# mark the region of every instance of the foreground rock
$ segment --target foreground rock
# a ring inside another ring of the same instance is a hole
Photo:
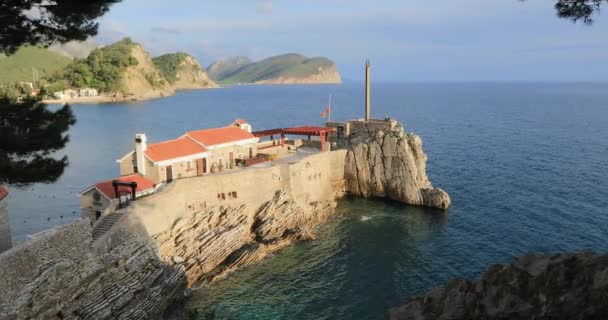
[[[2,288],[0,296],[0,319],[151,319],[158,318],[175,297],[179,296],[186,286],[186,279],[182,271],[171,266],[160,259],[153,244],[124,229],[118,229],[113,234],[111,243],[106,246],[97,246],[92,243],[91,229],[88,221],[82,220],[69,225],[48,231],[39,237],[12,249],[0,255],[0,281]]]
[[[445,209],[449,207],[451,203],[449,195],[441,189],[433,188],[426,174],[426,163],[427,157],[422,148],[422,142],[419,136],[412,134],[405,134],[402,125],[395,121],[387,128],[385,123],[378,121],[365,123],[353,121],[351,125],[351,133],[343,146],[348,150],[345,166],[345,177],[347,191],[354,195],[364,197],[377,197],[388,198],[410,204]]]
[[[524,255],[509,265],[496,265],[491,267],[479,281],[453,280],[444,286],[433,290],[426,296],[412,299],[404,305],[388,311],[386,318],[393,320],[467,319],[606,319],[608,312],[608,255],[598,255],[587,251],[575,254],[546,255],[532,254]]]

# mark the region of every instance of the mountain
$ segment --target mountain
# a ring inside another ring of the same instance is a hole
[[[176,90],[188,89],[209,88],[218,86],[208,76],[195,58],[183,52],[176,53],[169,53],[152,59],[154,64],[161,74],[170,84],[174,86]]]
[[[196,59],[184,53],[178,53],[168,54],[152,59],[142,46],[128,38],[122,40],[107,46],[95,49],[84,59],[78,59],[68,66],[59,74],[49,79],[51,86],[50,92],[59,91],[69,88],[95,88],[102,94],[98,97],[86,97],[80,100],[95,102],[150,99],[174,94],[176,90],[189,89],[214,88],[218,87],[206,74]]]
[[[307,84],[330,83],[341,83],[341,77],[333,61],[323,57],[308,58],[299,54],[292,53],[272,57],[256,62],[250,62],[242,58],[235,58],[222,60],[211,65],[209,69],[214,69],[210,74],[217,82],[225,84],[251,83],[260,84]]]
[[[6,56],[0,54],[0,83],[17,82],[33,82],[33,78],[37,72],[37,79],[43,78],[55,72],[62,70],[74,60],[56,52],[51,51],[45,48],[29,46],[21,47],[14,55]]]
[[[233,58],[221,59],[210,65],[207,69],[209,76],[213,79],[221,79],[225,78],[239,69],[243,67],[252,63],[250,59],[246,57],[231,57]]]

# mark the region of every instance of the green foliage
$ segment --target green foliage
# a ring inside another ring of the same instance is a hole
[[[25,98],[31,95],[32,91],[31,86],[21,84],[16,82],[11,83],[7,83],[0,85],[0,98],[7,98],[10,100],[20,100]]]
[[[155,72],[149,72],[144,75],[149,84],[154,88],[158,88],[164,85],[165,83],[164,79],[161,79],[159,78],[157,73]]]
[[[181,63],[190,55],[182,52],[178,52],[176,53],[172,53],[153,58],[153,62],[156,67],[164,78],[170,83],[173,84],[177,79]]]
[[[98,24],[97,19],[108,11],[109,7],[121,0],[56,0],[52,1],[44,0],[2,0],[0,4],[0,52],[12,54],[19,48],[26,44],[35,45],[48,45],[58,42],[63,43],[73,40],[83,41],[97,34]]]
[[[286,54],[273,57],[254,63],[246,65],[240,68],[218,80],[222,83],[249,83],[283,77],[306,77],[317,73],[319,68],[325,68],[333,66],[333,62],[329,59],[320,57],[308,59],[304,56],[297,54]]]
[[[63,148],[70,138],[64,133],[76,122],[70,107],[66,105],[57,111],[49,111],[37,98],[27,97],[18,102],[7,97],[0,97],[0,138],[0,184],[25,185],[36,182],[53,182],[60,176],[67,165],[67,156],[57,160],[51,156],[52,153]]]
[[[60,54],[41,47],[26,46],[18,49],[14,55],[6,56],[0,55],[0,83],[21,82],[33,82],[34,71],[38,73],[38,79],[41,79],[63,69],[69,65],[74,60]]]
[[[111,45],[93,50],[86,59],[78,60],[66,68],[66,70],[51,80],[65,79],[72,87],[92,87],[97,89],[101,92],[112,92],[123,91],[123,75],[127,67],[136,66],[138,62],[131,54],[132,49],[136,44],[130,38],[126,38]]]

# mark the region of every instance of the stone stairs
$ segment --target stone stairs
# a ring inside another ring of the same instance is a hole
[[[108,215],[102,218],[102,219],[93,229],[92,233],[93,241],[95,241],[105,234],[125,213],[125,211],[119,210]]]

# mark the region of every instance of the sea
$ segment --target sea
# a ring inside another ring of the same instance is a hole
[[[393,202],[350,198],[340,201],[335,219],[319,228],[316,240],[295,243],[254,265],[233,272],[219,282],[197,288],[181,308],[193,319],[383,319],[386,310],[457,277],[474,280],[493,263],[510,263],[514,257],[528,252],[553,253],[565,251],[591,250],[601,253],[608,253],[608,84],[596,83],[375,83],[372,87],[372,115],[376,118],[392,117],[402,122],[406,130],[420,135],[428,158],[427,173],[434,186],[441,187],[450,194],[453,206],[446,211],[410,206]],[[10,189],[9,209],[12,234],[15,243],[23,242],[30,235],[54,226],[71,222],[79,218],[79,192],[98,181],[118,176],[117,159],[132,149],[135,133],[145,132],[151,142],[174,138],[189,130],[227,125],[237,118],[247,119],[255,130],[302,125],[322,125],[325,121],[320,116],[332,95],[332,120],[361,119],[364,111],[364,84],[353,82],[338,85],[282,86],[240,86],[211,90],[185,91],[164,99],[125,103],[72,106],[78,122],[69,132],[70,142],[62,152],[68,156],[70,165],[56,183]]]

